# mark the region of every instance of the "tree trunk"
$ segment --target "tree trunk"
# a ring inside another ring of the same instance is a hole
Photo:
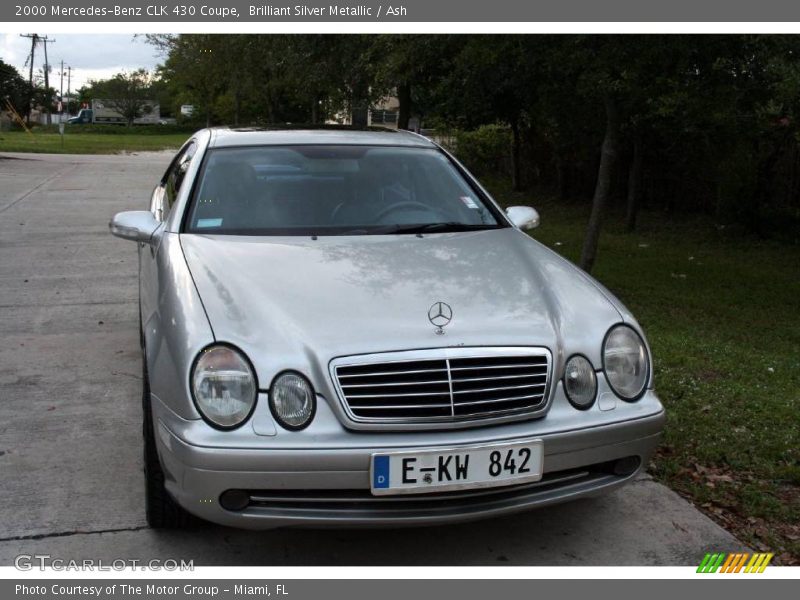
[[[788,130],[774,141],[767,156],[758,163],[756,171],[756,182],[755,191],[745,209],[747,221],[751,231],[761,238],[767,237],[761,221],[762,208],[772,198],[774,185],[774,171],[781,156],[784,145],[791,135]]]
[[[585,271],[590,272],[595,262],[602,221],[604,215],[612,181],[613,169],[618,156],[620,119],[615,100],[609,96],[605,99],[606,117],[606,129],[602,146],[600,162],[593,200],[591,213],[581,254],[580,265]]]
[[[566,167],[566,163],[563,159],[560,151],[556,150],[555,155],[555,165],[557,180],[558,196],[560,200],[567,200],[568,195]]]
[[[241,106],[241,95],[238,89],[234,91],[234,126],[237,127],[239,126],[239,122]]]
[[[318,123],[318,101],[316,95],[312,101],[311,112],[311,123],[315,125]]]
[[[267,123],[271,125],[275,123],[275,119],[273,97],[271,84],[268,80],[264,86],[262,99],[264,104]]]
[[[398,86],[397,91],[399,103],[398,116],[398,129],[408,130],[409,124],[411,112],[411,84],[405,81]]]
[[[631,164],[628,175],[627,207],[626,218],[626,228],[628,232],[633,232],[636,226],[636,222],[640,201],[642,162],[641,138],[639,134],[635,134],[633,145],[633,155]]]
[[[512,189],[519,192],[522,188],[521,177],[521,135],[518,120],[511,121],[512,139]]]

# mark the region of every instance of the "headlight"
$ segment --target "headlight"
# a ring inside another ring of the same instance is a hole
[[[589,360],[580,355],[575,355],[568,360],[565,367],[564,384],[564,389],[568,399],[577,408],[583,410],[587,409],[591,406],[595,399],[597,388],[597,381],[595,372],[593,367]]]
[[[647,351],[644,343],[640,336],[631,328],[625,325],[617,325],[610,330],[606,336],[603,349],[604,371],[609,384],[614,391],[620,398],[631,401],[639,398],[646,386],[649,370]]]
[[[257,391],[256,379],[249,362],[240,352],[228,346],[214,345],[203,350],[197,358],[192,375],[192,386],[195,402],[203,417],[212,425],[224,429],[230,429],[239,425],[247,419],[255,406]]]
[[[274,417],[285,428],[291,430],[300,430],[306,427],[311,421],[315,412],[315,394],[313,388],[306,378],[297,373],[287,372],[278,376],[272,384],[269,395],[270,406]]]

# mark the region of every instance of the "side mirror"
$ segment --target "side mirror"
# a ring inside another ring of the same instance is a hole
[[[150,211],[128,211],[115,214],[109,224],[109,228],[112,235],[124,239],[144,243],[150,243],[153,234],[160,224]]]
[[[533,229],[539,226],[540,220],[539,214],[534,208],[526,206],[514,206],[507,208],[506,213],[511,222],[517,227],[521,229]]]

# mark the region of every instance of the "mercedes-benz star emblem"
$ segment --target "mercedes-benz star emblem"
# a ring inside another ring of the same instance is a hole
[[[443,328],[451,322],[453,315],[452,307],[445,303],[440,301],[433,304],[428,311],[428,316],[429,320],[436,328],[435,333],[439,335],[445,334]]]

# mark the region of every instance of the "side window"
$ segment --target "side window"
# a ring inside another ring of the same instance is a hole
[[[161,185],[160,202],[160,214],[155,215],[161,220],[165,220],[172,208],[180,190],[186,174],[197,149],[197,144],[192,141],[174,161],[167,172]]]
[[[163,212],[164,208],[164,202],[165,188],[163,183],[160,183],[154,190],[151,196],[150,207],[150,211],[158,221],[163,221],[164,216]]]

